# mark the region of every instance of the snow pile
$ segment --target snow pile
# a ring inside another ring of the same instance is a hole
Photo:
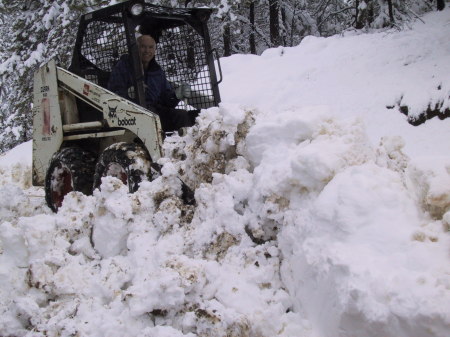
[[[224,103],[218,108],[204,110],[186,136],[165,139],[162,175],[151,182],[144,182],[132,196],[119,180],[108,177],[92,196],[69,193],[57,215],[28,193],[27,185],[15,184],[12,175],[0,184],[0,336],[142,336],[147,337],[216,336],[311,336],[403,336],[408,337],[445,336],[450,327],[450,277],[448,258],[450,218],[450,195],[449,120],[430,120],[417,128],[408,124],[405,116],[385,106],[392,94],[382,72],[399,69],[395,64],[380,62],[367,69],[367,60],[381,43],[409,42],[432,30],[416,52],[425,68],[436,63],[435,80],[446,84],[447,65],[440,49],[429,48],[446,33],[431,29],[448,22],[449,11],[429,15],[425,25],[419,21],[414,31],[395,33],[312,39],[279,55],[280,50],[271,50],[261,57],[234,56],[222,63],[228,64],[223,89]],[[340,75],[344,65],[363,78],[378,77],[370,88],[353,78],[340,87],[331,79]],[[179,178],[195,189],[195,206],[182,203],[182,184]],[[410,65],[427,89],[435,85],[417,62]],[[352,49],[360,53],[351,66],[342,62]],[[301,75],[316,59],[314,78]],[[409,51],[392,53],[391,58],[403,62]],[[413,84],[397,83],[398,91],[413,91]],[[234,71],[245,75],[234,83],[240,91],[231,88]],[[273,79],[277,84],[296,83],[284,90],[271,86]],[[303,54],[306,67],[290,56]],[[424,107],[410,101],[413,111]],[[254,69],[254,81],[247,76]],[[423,102],[431,98],[423,93]],[[311,86],[307,92],[297,90]],[[372,88],[379,93],[374,99]],[[446,144],[434,143],[441,138]],[[27,168],[22,175],[32,174]]]
[[[27,189],[31,187],[31,171],[32,151],[31,142],[27,142],[16,147],[14,151],[11,151],[0,156],[0,186],[11,183],[15,184],[23,189]]]

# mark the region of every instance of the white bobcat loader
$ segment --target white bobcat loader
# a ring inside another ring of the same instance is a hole
[[[186,9],[155,6],[141,0],[127,1],[89,13],[81,17],[71,65],[68,70],[58,67],[53,60],[44,65],[36,72],[34,80],[33,137],[33,186],[45,186],[46,203],[55,213],[62,204],[65,195],[73,190],[89,194],[101,184],[101,178],[109,175],[117,177],[127,184],[130,192],[136,191],[141,180],[152,180],[152,166],[162,155],[163,134],[159,116],[145,107],[144,85],[135,34],[142,27],[149,27],[160,36],[156,58],[175,90],[185,94],[181,96],[178,108],[189,110],[207,108],[218,105],[220,99],[212,49],[210,43],[207,22],[211,13],[211,9]],[[132,64],[131,75],[136,104],[106,89],[109,77],[114,66],[123,54],[128,54]]]

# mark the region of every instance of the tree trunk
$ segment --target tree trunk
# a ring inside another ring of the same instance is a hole
[[[392,0],[387,0],[388,4],[388,9],[389,13],[390,23],[392,25],[395,23],[393,11],[393,7]]]
[[[360,2],[359,0],[355,0],[355,19],[354,24],[356,29],[361,29],[365,26],[364,25],[360,19],[360,13],[359,6]]]
[[[288,27],[287,21],[285,8],[282,6],[281,10],[282,26],[282,37],[281,35],[282,44],[283,46],[287,46],[287,42],[286,38],[287,32],[287,25]]]
[[[437,10],[443,10],[445,7],[445,0],[437,0]]]
[[[279,46],[280,44],[279,20],[279,0],[269,0],[269,9],[270,31],[270,39],[273,47]]]
[[[224,55],[222,56],[231,56],[231,32],[229,23],[226,23],[224,27],[223,37],[224,45]]]
[[[249,19],[251,27],[250,28],[250,38],[249,36],[250,51],[252,54],[256,54],[256,50],[255,31],[255,4],[253,0],[251,3],[250,1],[250,6]]]

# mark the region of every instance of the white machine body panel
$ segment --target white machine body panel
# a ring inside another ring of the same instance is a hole
[[[111,136],[111,141],[103,141],[104,147],[113,142],[130,140],[130,134],[135,138],[139,138],[148,151],[153,162],[157,160],[162,156],[162,130],[160,120],[158,115],[113,93],[98,85],[57,66],[54,61],[50,61],[36,72],[34,79],[33,137],[33,185],[41,187],[44,183],[46,171],[53,154],[59,151],[64,141],[89,138],[101,138],[106,139]],[[77,107],[75,101],[75,97],[84,101],[102,113],[102,121],[86,123],[79,123]],[[93,133],[85,133],[90,128],[94,129]],[[121,128],[124,132],[118,132]],[[77,130],[81,131],[79,136]],[[69,131],[71,135],[66,135]]]

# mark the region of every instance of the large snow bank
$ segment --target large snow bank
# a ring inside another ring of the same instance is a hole
[[[433,155],[450,152],[447,131],[450,127],[450,118],[440,122],[438,118],[428,121],[411,132],[411,126],[403,122],[407,118],[398,111],[400,106],[408,107],[410,117],[416,117],[427,110],[428,106],[442,103],[441,112],[450,109],[450,75],[449,8],[447,10],[427,15],[424,19],[425,23],[417,21],[412,28],[398,32],[391,30],[383,31],[368,35],[353,31],[327,38],[320,38],[311,36],[304,38],[299,46],[291,48],[268,49],[260,56],[238,55],[223,59],[221,63],[225,74],[221,89],[222,101],[253,107],[259,106],[272,113],[295,107],[324,105],[333,106],[333,114],[348,116],[363,117],[369,138],[377,144],[381,135],[401,135],[405,141],[405,152],[409,155]]]
[[[225,75],[222,107],[204,110],[186,136],[166,138],[162,176],[151,182],[144,182],[133,196],[116,178],[104,178],[102,188],[89,197],[75,192],[67,196],[58,214],[52,214],[41,199],[29,194],[26,186],[3,181],[0,185],[0,335],[7,336],[237,336],[343,336],[445,336],[450,328],[450,280],[449,259],[450,195],[449,120],[430,120],[418,127],[412,127],[398,110],[385,108],[402,93],[413,111],[420,111],[433,96],[436,82],[442,83],[439,100],[448,98],[448,61],[443,51],[448,48],[449,14],[448,10],[428,15],[411,30],[319,39],[311,37],[295,48],[269,50],[261,57],[240,55],[223,60]],[[195,190],[196,206],[182,204],[179,176]],[[7,155],[23,152],[19,147]]]

